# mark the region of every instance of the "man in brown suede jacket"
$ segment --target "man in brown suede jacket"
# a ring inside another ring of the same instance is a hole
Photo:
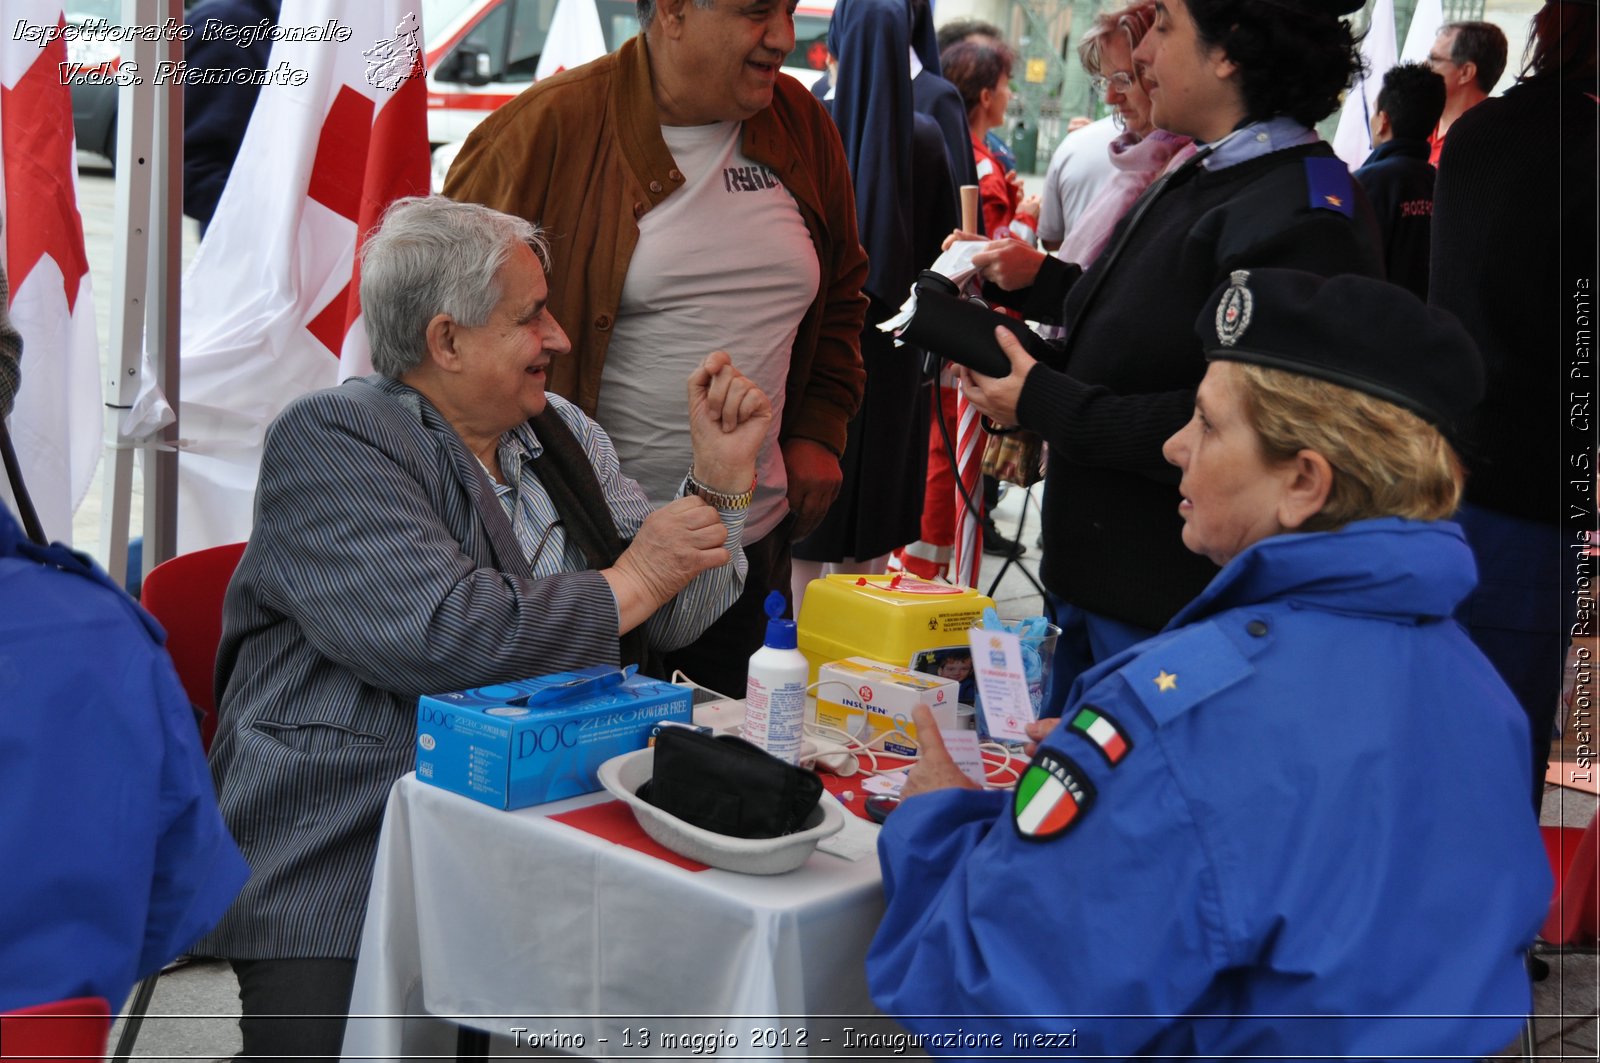
[[[655,496],[672,497],[687,470],[688,430],[681,410],[667,410],[665,381],[679,381],[710,349],[723,349],[770,396],[779,415],[760,457],[745,539],[750,568],[744,596],[694,644],[667,657],[666,665],[724,693],[743,695],[747,658],[763,641],[762,602],[770,589],[789,589],[789,543],[815,526],[837,494],[847,425],[859,405],[864,381],[858,338],[867,302],[860,290],[868,266],[858,238],[848,166],[836,128],[813,95],[778,69],[794,42],[792,11],[780,0],[638,0],[642,33],[610,55],[540,82],[494,113],[469,137],[448,177],[445,193],[539,222],[550,235],[554,275],[565,280],[551,292],[550,311],[569,328],[574,353],[551,367],[550,387],[599,420],[615,441],[623,469]]]

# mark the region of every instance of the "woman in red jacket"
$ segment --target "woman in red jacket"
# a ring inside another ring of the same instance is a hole
[[[1036,195],[1024,197],[1022,184],[1014,172],[1005,170],[984,146],[988,131],[1003,125],[1010,100],[1013,55],[1004,44],[984,38],[970,38],[951,47],[941,58],[942,73],[959,89],[966,108],[979,181],[983,234],[996,239],[1006,231],[1032,246],[1039,216],[1039,200]]]

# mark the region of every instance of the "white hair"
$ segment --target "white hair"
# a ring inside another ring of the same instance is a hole
[[[541,229],[527,221],[477,204],[457,202],[442,196],[399,198],[385,212],[377,229],[368,236],[361,249],[360,299],[374,370],[395,379],[420,365],[426,353],[428,323],[438,314],[447,314],[467,328],[484,325],[503,295],[497,276],[516,245],[530,246],[548,274],[550,267],[547,242]]]

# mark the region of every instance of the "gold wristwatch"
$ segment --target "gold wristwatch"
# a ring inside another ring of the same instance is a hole
[[[696,480],[691,469],[686,477],[684,483],[687,492],[698,496],[714,507],[720,510],[745,510],[751,505],[757,480],[753,477],[749,488],[741,494],[733,495],[715,491]]]

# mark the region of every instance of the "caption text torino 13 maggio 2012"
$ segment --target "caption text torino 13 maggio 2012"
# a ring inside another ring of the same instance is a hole
[[[935,1033],[870,1032],[844,1026],[841,1038],[817,1037],[803,1027],[756,1027],[731,1031],[725,1027],[705,1031],[657,1030],[647,1026],[623,1027],[620,1038],[592,1038],[554,1028],[540,1030],[522,1026],[507,1028],[515,1049],[583,1051],[611,1040],[613,1049],[648,1051],[652,1054],[680,1052],[690,1056],[714,1056],[722,1052],[783,1049],[820,1050],[827,1044],[866,1056],[903,1054],[914,1049],[932,1052],[977,1048],[1024,1050],[1072,1050],[1077,1044],[1076,1028],[1059,1033],[983,1032],[961,1029]]]

